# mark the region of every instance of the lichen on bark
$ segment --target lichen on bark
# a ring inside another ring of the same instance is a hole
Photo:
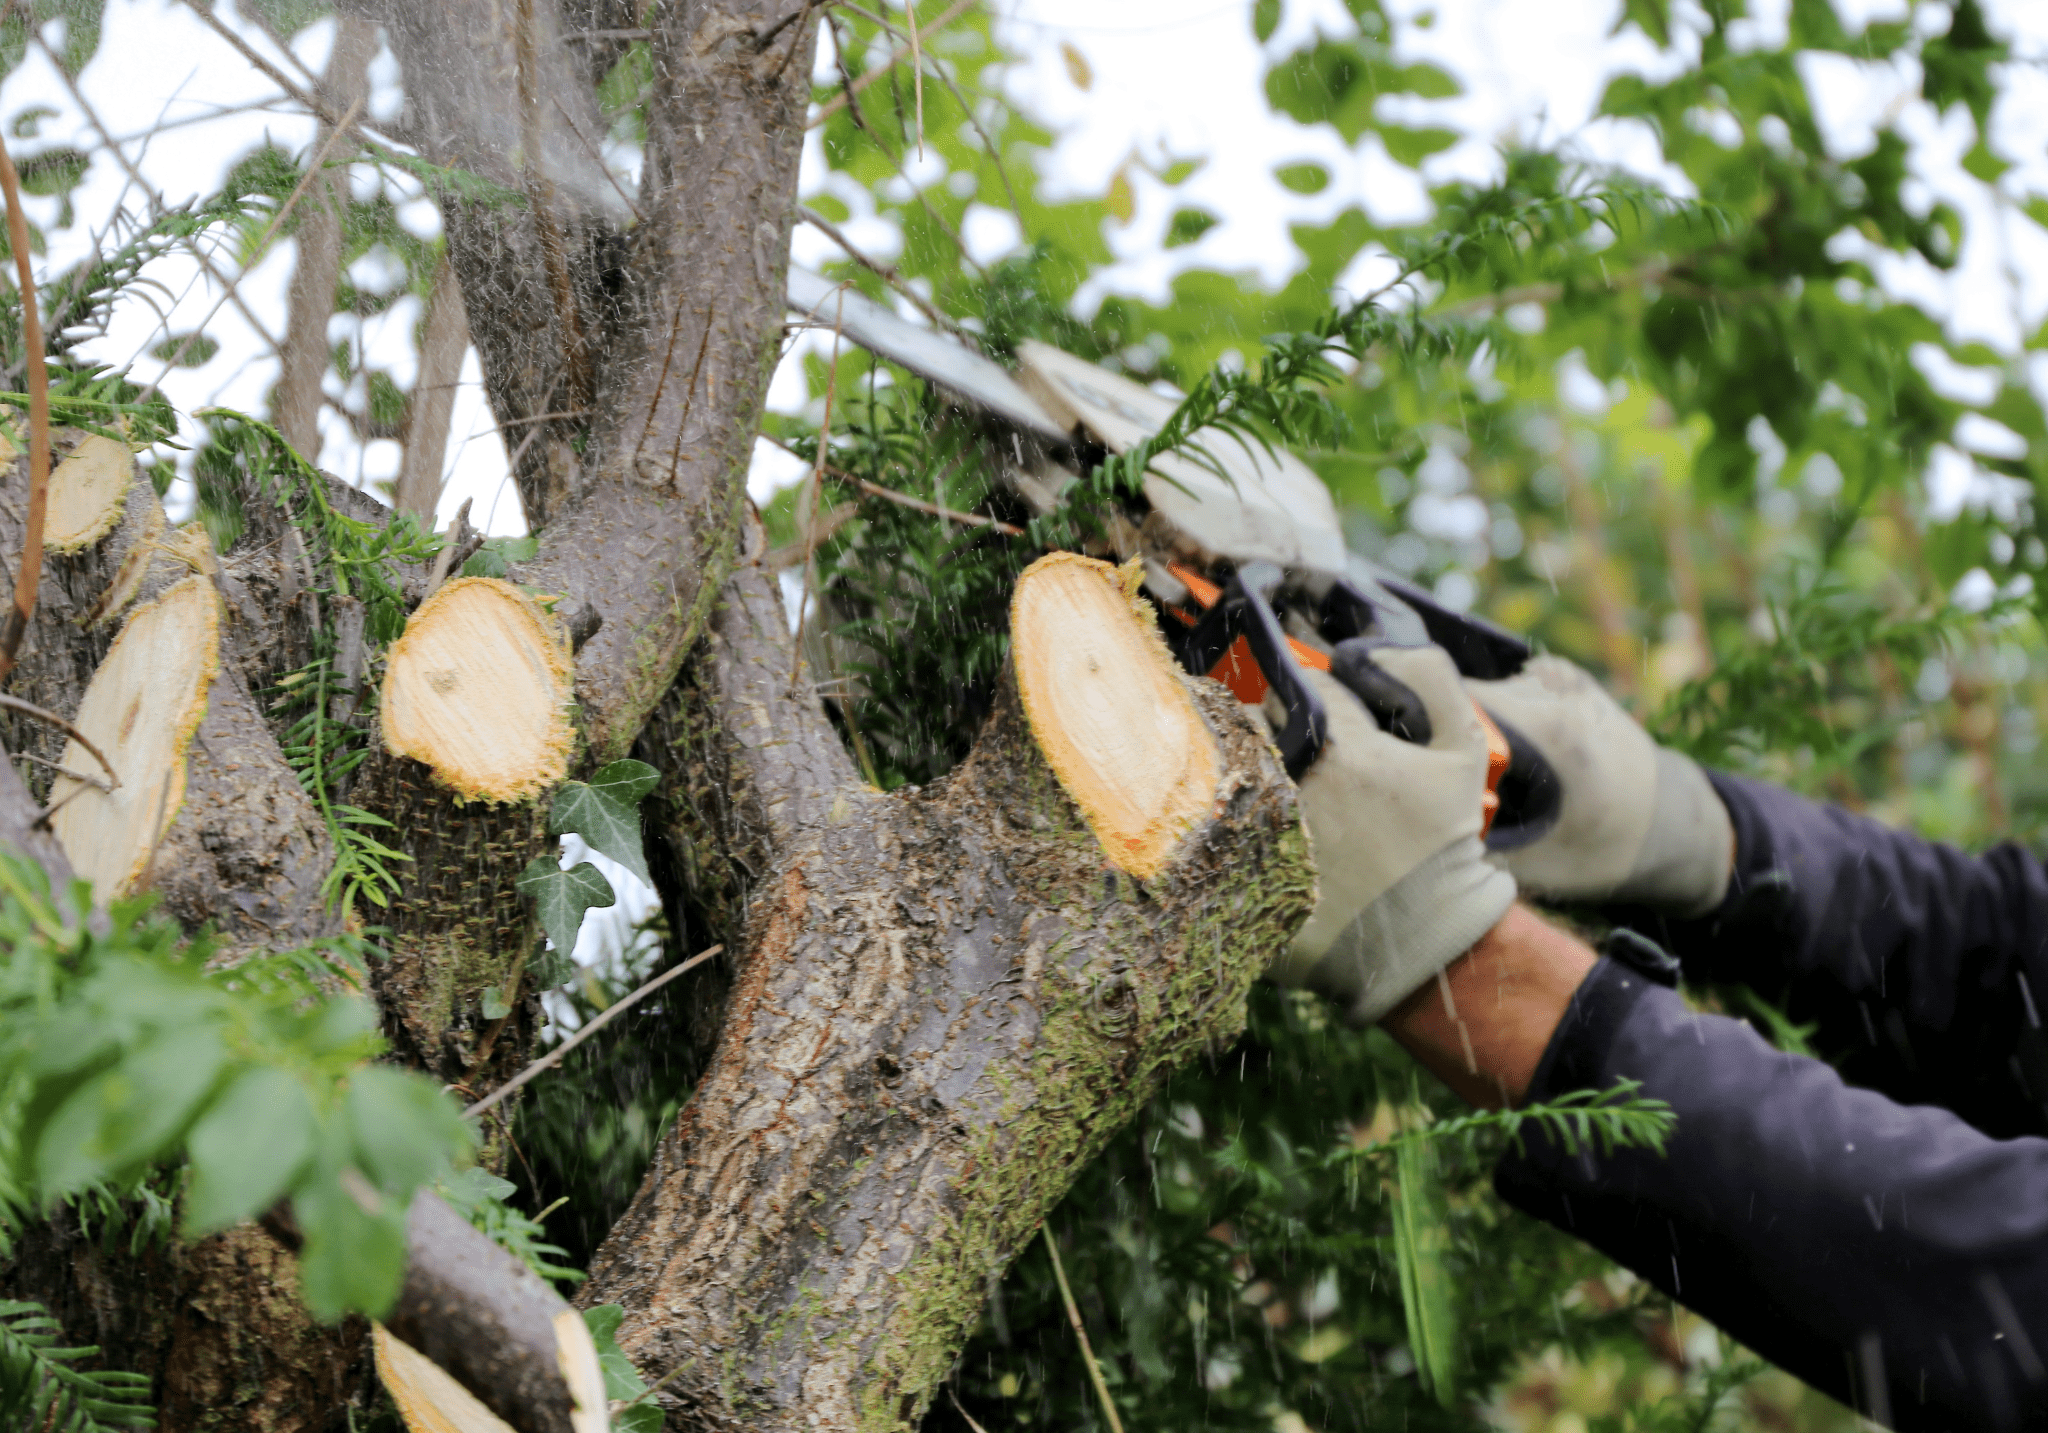
[[[977,1314],[990,1277],[1005,1267],[1084,1164],[1139,1108],[1173,1067],[1240,1030],[1248,986],[1312,905],[1314,878],[1292,793],[1264,734],[1214,688],[1197,692],[1201,713],[1225,755],[1217,807],[1151,883],[1116,872],[1041,757],[1007,684],[973,754],[950,776],[910,796],[853,795],[758,890],[750,917],[751,952],[734,989],[719,1054],[596,1264],[584,1299],[625,1304],[621,1344],[652,1377],[683,1365],[672,1410],[681,1427],[888,1429],[912,1426]]]

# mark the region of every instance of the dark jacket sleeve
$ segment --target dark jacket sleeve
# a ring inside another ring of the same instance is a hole
[[[1572,1154],[1538,1134],[1499,1164],[1495,1184],[1506,1201],[1588,1241],[1785,1369],[1902,1431],[2048,1427],[2048,1139],[1993,1140],[1945,1110],[1906,1106],[1848,1085],[1824,1063],[1775,1051],[1741,1021],[1693,1013],[1675,993],[1609,958],[1587,977],[1540,1065],[1531,1095],[1538,1100],[1631,1077],[1678,1113],[1666,1155],[1636,1149]]]
[[[2048,1038],[2042,1031],[2043,1002],[2048,1000],[2048,876],[2035,858],[2010,843],[1976,857],[1764,784],[1713,772],[1712,779],[1733,820],[1738,849],[1729,895],[1720,908],[1702,920],[1676,921],[1625,908],[1601,912],[1618,923],[1654,935],[1680,958],[1689,982],[1740,982],[1781,1007],[1795,1022],[1819,1026],[1812,1043],[1852,1082],[1912,1103],[1938,1103],[1994,1135],[2048,1131]]]

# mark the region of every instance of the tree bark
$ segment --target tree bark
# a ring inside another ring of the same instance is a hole
[[[294,449],[311,461],[318,461],[321,445],[318,419],[325,401],[324,384],[332,353],[327,334],[341,272],[344,221],[351,199],[346,168],[340,168],[315,180],[299,210],[297,260],[289,293],[287,325],[280,346],[280,374],[271,407],[275,425]],[[339,18],[336,37],[318,95],[335,115],[347,114],[368,92],[367,68],[378,47],[376,26],[346,13]],[[311,152],[320,153],[333,132],[322,125]],[[331,156],[333,162],[346,161],[353,149],[338,146]]]
[[[586,429],[600,384],[598,365],[609,348],[619,231],[627,209],[591,156],[604,134],[592,84],[582,71],[554,0],[448,0],[428,6],[399,0],[344,0],[342,11],[383,23],[403,71],[407,100],[403,129],[430,160],[482,179],[496,192],[446,190],[441,197],[450,258],[461,285],[469,326],[483,363],[486,392],[499,425],[519,434],[510,444],[522,454],[513,476],[530,528],[545,525],[580,490],[582,466],[573,441]]]
[[[443,482],[443,473],[457,388],[469,347],[469,330],[458,279],[444,255],[434,277],[421,339],[418,377],[409,401],[404,449],[395,491],[395,508],[418,518],[424,526],[433,527]]]
[[[650,1377],[672,1374],[671,1425],[689,1429],[912,1428],[977,1315],[986,1291],[1081,1168],[1181,1062],[1241,1029],[1245,991],[1312,905],[1314,881],[1293,798],[1268,739],[1218,687],[1191,687],[1222,761],[1214,808],[1176,847],[1155,878],[1142,884],[1105,863],[1104,848],[1047,763],[1008,680],[972,754],[955,772],[920,793],[885,798],[847,779],[843,756],[817,763],[803,737],[823,721],[799,717],[794,752],[737,736],[728,755],[781,857],[756,887],[745,925],[749,940],[712,1068],[661,1147],[636,1200],[599,1253],[581,1299],[626,1306],[620,1344]],[[780,624],[721,650],[728,691],[744,710],[790,642]]]

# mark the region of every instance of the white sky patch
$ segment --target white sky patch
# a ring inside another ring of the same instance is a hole
[[[1914,344],[1909,353],[1910,360],[1939,395],[1957,402],[1980,406],[1988,404],[1997,396],[2003,381],[2003,372],[1994,368],[1964,365],[1953,359],[1946,351],[1931,343],[1922,342]]]
[[[1967,451],[1986,457],[2017,460],[2026,457],[2029,446],[2023,437],[2004,424],[1978,413],[1966,413],[1956,423],[1953,434],[1955,445]]]

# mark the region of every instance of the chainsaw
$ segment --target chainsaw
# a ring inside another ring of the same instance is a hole
[[[1329,733],[1328,715],[1303,670],[1322,670],[1354,693],[1385,731],[1420,744],[1431,740],[1430,719],[1419,697],[1372,659],[1378,647],[1438,645],[1468,679],[1496,680],[1516,674],[1532,652],[1523,640],[1485,620],[1449,609],[1427,592],[1346,549],[1330,493],[1317,475],[1293,455],[1209,431],[1200,435],[1202,452],[1160,455],[1147,468],[1142,519],[1117,536],[1121,556],[1143,555],[1148,593],[1166,617],[1161,630],[1186,671],[1221,681],[1240,701],[1273,711],[1277,746],[1290,776],[1299,780],[1320,753]],[[925,377],[1002,435],[1004,477],[1023,500],[1044,510],[1074,471],[1153,435],[1175,409],[1177,401],[1042,342],[1024,342],[1015,375],[981,353],[914,325],[842,286],[792,266],[789,275],[789,307]],[[1535,746],[1475,704],[1490,745],[1483,831],[1490,850],[1512,850],[1538,838],[1558,820],[1562,786]]]
[[[1533,653],[1525,641],[1488,621],[1444,606],[1425,590],[1347,550],[1327,488],[1298,458],[1223,434],[1201,434],[1202,453],[1164,455],[1149,466],[1143,493],[1151,510],[1135,528],[1148,592],[1165,616],[1162,633],[1186,671],[1220,681],[1242,702],[1269,710],[1277,747],[1291,777],[1300,779],[1328,740],[1328,712],[1303,670],[1323,670],[1357,697],[1385,731],[1423,745],[1432,739],[1431,721],[1419,696],[1373,659],[1380,647],[1437,645],[1467,679],[1496,680],[1514,676]],[[1120,452],[1156,431],[1176,405],[1173,400],[1045,344],[1027,343],[1020,350],[1022,384],[1060,425]],[[1559,815],[1561,786],[1540,751],[1474,701],[1490,749],[1482,831],[1490,850],[1512,850],[1543,835]]]

